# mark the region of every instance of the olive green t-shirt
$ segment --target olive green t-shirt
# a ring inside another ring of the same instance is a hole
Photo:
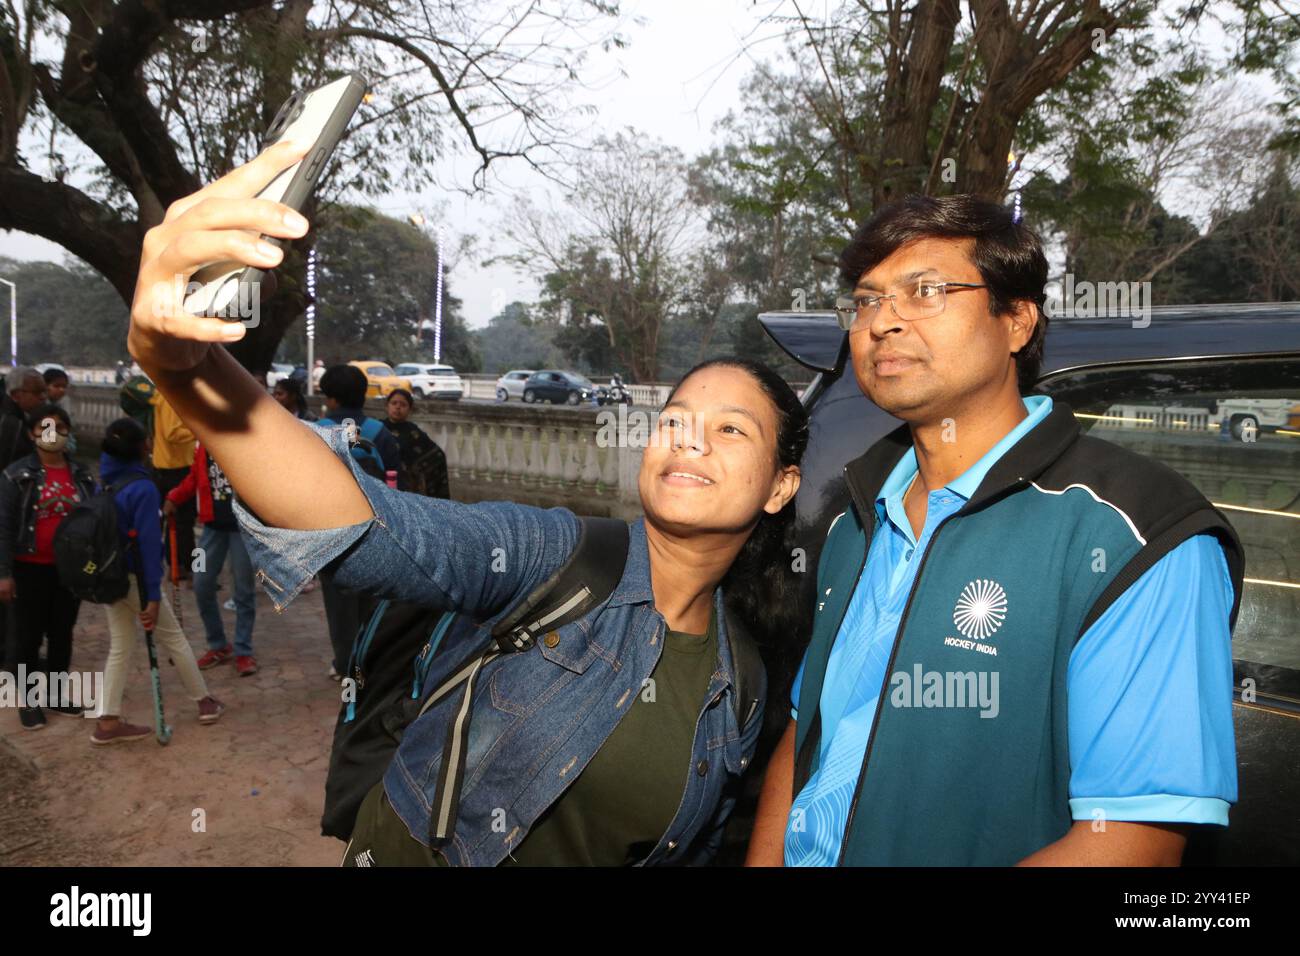
[[[565,792],[540,817],[504,865],[549,866],[619,866],[638,862],[653,850],[678,812],[692,765],[694,735],[717,659],[716,612],[703,635],[666,631],[664,648],[657,666],[607,740]],[[440,865],[446,861],[412,837],[383,794],[382,783],[364,800],[343,865]]]

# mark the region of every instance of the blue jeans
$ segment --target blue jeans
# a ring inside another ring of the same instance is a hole
[[[194,592],[205,630],[208,647],[213,650],[223,649],[227,643],[217,598],[217,581],[228,554],[231,561],[236,617],[234,651],[237,656],[251,656],[255,611],[255,586],[251,561],[239,530],[225,531],[204,525],[199,545],[205,556],[205,570],[194,573]]]

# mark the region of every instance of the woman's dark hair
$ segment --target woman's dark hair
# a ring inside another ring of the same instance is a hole
[[[334,398],[343,408],[355,408],[364,404],[368,385],[368,378],[361,369],[348,364],[331,365],[322,375],[319,385],[320,392],[328,398]]]
[[[809,587],[793,569],[795,506],[793,499],[776,515],[764,512],[721,584],[727,604],[752,635],[767,666],[769,678],[769,702],[776,700],[785,711],[784,690],[794,673],[793,664],[801,654],[811,623],[807,610]],[[696,365],[676,383],[665,402],[669,403],[677,390],[695,373],[708,368],[734,368],[749,373],[772,403],[777,417],[775,468],[799,465],[809,440],[808,413],[791,387],[765,363],[734,357],[717,357]]]
[[[413,408],[415,404],[411,392],[406,389],[398,387],[389,392],[385,399],[385,405],[393,396],[400,396],[405,398],[408,404]]]
[[[854,288],[863,275],[908,243],[930,238],[975,239],[972,260],[988,289],[993,316],[1009,313],[1017,300],[1029,300],[1037,306],[1038,318],[1032,337],[1015,357],[1021,393],[1029,392],[1039,376],[1048,321],[1043,306],[1046,300],[1047,264],[1038,234],[1021,221],[1017,221],[1009,207],[969,194],[938,197],[914,195],[881,207],[861,225],[840,254],[840,277],[846,288]]]
[[[101,451],[117,459],[128,462],[144,460],[148,435],[143,426],[133,418],[124,417],[115,420],[108,425],[101,446]]]
[[[69,413],[61,406],[53,403],[43,403],[29,414],[28,419],[31,424],[29,430],[35,430],[43,419],[53,416],[59,418],[71,431],[72,425]]]
[[[296,378],[288,377],[282,377],[275,384],[274,388],[282,389],[293,398],[298,416],[302,417],[307,412],[307,403],[302,381]]]

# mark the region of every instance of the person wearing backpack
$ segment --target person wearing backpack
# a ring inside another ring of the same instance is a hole
[[[399,489],[403,488],[401,451],[397,439],[385,427],[381,420],[368,417],[363,410],[368,383],[364,372],[352,365],[340,364],[328,368],[320,381],[320,391],[325,399],[326,414],[320,421],[329,424],[344,424],[350,420],[357,431],[352,453],[364,472],[383,480],[387,471],[398,472]]]
[[[352,424],[356,439],[350,451],[364,473],[384,481],[387,471],[398,472],[398,488],[402,487],[400,448],[396,439],[380,420],[366,416],[363,408],[368,383],[365,374],[354,365],[338,364],[328,368],[321,378],[320,390],[325,399],[326,415],[320,420],[327,425]],[[329,673],[331,679],[340,680],[362,617],[360,595],[336,587],[330,572],[326,571],[319,577],[333,657]]]
[[[71,419],[63,408],[50,402],[33,410],[30,435],[36,450],[11,464],[0,476],[0,601],[16,604],[17,633],[12,643],[7,669],[15,672],[21,663],[29,676],[38,671],[39,648],[43,639],[48,642],[45,668],[47,695],[57,686],[49,675],[69,672],[73,632],[81,601],[61,583],[55,563],[54,542],[56,529],[77,504],[94,495],[94,478],[88,469],[65,454],[71,431]],[[23,728],[36,731],[46,724],[41,705],[20,707],[19,715]],[[83,710],[69,701],[46,700],[49,709],[63,715],[80,716]]]
[[[159,514],[160,496],[146,466],[150,440],[144,429],[132,418],[120,418],[109,424],[101,446],[100,479],[104,489],[112,489],[119,553],[125,553],[128,576],[126,593],[106,606],[110,635],[110,650],[105,668],[104,703],[91,742],[99,746],[151,737],[153,729],[129,723],[122,718],[122,699],[129,666],[137,640],[136,622],[153,631],[161,659],[169,656],[177,668],[184,690],[197,705],[199,723],[215,723],[225,709],[222,703],[210,695],[193,653],[161,589],[163,552]],[[143,576],[147,603],[142,607],[136,576]],[[136,547],[130,546],[130,533],[135,532]]]

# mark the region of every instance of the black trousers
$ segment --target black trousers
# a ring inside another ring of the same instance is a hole
[[[321,591],[334,659],[334,669],[342,674],[348,665],[351,649],[360,626],[361,608],[364,596],[360,593],[338,588],[334,585],[332,572],[322,571],[320,575]]]
[[[43,669],[47,676],[47,686],[55,686],[48,682],[48,674],[69,671],[71,662],[72,637],[81,601],[60,584],[55,565],[14,561],[13,572],[17,594],[13,622],[16,626],[16,639],[11,635],[11,670],[16,673],[17,665],[24,664],[29,675],[38,670],[39,650],[43,638],[48,644],[46,663]]]
[[[195,547],[195,525],[197,518],[197,494],[184,504],[178,507],[174,516],[177,538],[177,555],[180,580],[191,579],[192,554]],[[161,495],[165,498],[167,493],[181,483],[190,471],[189,467],[164,469],[154,469],[155,482]],[[170,566],[170,547],[168,542],[164,541],[164,560]]]

